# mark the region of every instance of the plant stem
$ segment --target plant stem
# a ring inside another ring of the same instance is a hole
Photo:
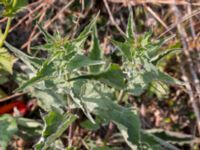
[[[118,103],[119,103],[123,100],[124,94],[125,94],[123,90],[121,90],[117,99]]]
[[[8,35],[11,24],[12,19],[10,16],[7,21],[7,23],[5,31],[2,38],[0,38],[0,48],[3,46],[4,42],[6,39]]]
[[[12,7],[14,8],[16,6],[17,2],[17,0],[13,0]]]

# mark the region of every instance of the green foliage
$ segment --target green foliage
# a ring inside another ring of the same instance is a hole
[[[9,29],[11,25],[12,18],[22,7],[26,5],[27,0],[0,0],[0,17],[4,16],[3,17],[8,16],[7,23],[4,33],[2,33],[2,29],[0,27],[0,84],[2,84],[8,81],[7,79],[7,75],[6,77],[5,72],[10,72],[8,73],[12,74],[12,71],[13,65],[16,59],[11,55],[8,53],[7,49],[3,47],[3,45],[9,32]],[[6,95],[3,90],[0,89],[0,97],[2,97],[6,96]]]
[[[21,117],[15,117],[15,119],[17,123],[18,128],[18,132],[16,134],[17,136],[22,138],[26,140],[33,140],[34,138],[39,136],[40,134],[41,136],[42,130],[43,125],[39,122],[35,120]]]
[[[69,79],[69,81],[84,79],[92,79],[97,80],[101,82],[114,87],[118,89],[123,89],[125,86],[123,75],[123,74],[120,68],[117,64],[112,64],[106,69],[104,69],[106,70],[95,74],[91,74],[79,76],[71,79]],[[117,78],[118,80],[115,79]]]
[[[0,48],[0,85],[1,85],[7,82],[8,80],[7,75],[8,77],[9,72],[11,75],[13,72],[13,65],[16,60],[16,58],[8,53],[7,49],[5,48]],[[6,95],[6,94],[0,87],[0,98],[5,97]]]
[[[81,88],[81,90],[77,89],[73,89],[76,91],[79,91],[77,97],[82,97],[83,104],[84,103],[87,107],[89,112],[91,112],[106,121],[111,121],[115,123],[118,127],[127,142],[131,142],[133,144],[138,144],[140,139],[140,122],[137,113],[137,111],[132,108],[124,108],[117,104],[111,99],[112,91],[110,89],[103,86],[99,87],[97,84],[93,84],[87,83],[85,85],[83,84]],[[81,87],[76,87],[79,88]]]
[[[148,130],[147,132],[153,134],[158,137],[162,138],[162,139],[171,143],[180,145],[188,143],[191,143],[192,141],[192,136],[190,135],[179,133],[177,132],[165,131],[161,129],[150,129],[152,130]]]
[[[66,107],[69,109],[80,108],[93,124],[97,123],[93,116],[101,119],[104,122],[113,122],[118,128],[128,146],[132,149],[145,149],[142,147],[148,145],[148,149],[161,149],[164,147],[172,150],[177,149],[172,145],[167,143],[161,139],[141,129],[140,120],[136,108],[127,107],[117,104],[118,97],[115,94],[121,92],[135,96],[139,96],[155,82],[162,82],[168,84],[180,84],[180,82],[162,71],[156,65],[157,61],[171,52],[159,53],[162,41],[151,41],[151,34],[147,33],[142,36],[136,37],[133,32],[133,21],[131,15],[129,18],[126,37],[124,42],[118,42],[113,40],[113,44],[117,46],[122,54],[122,65],[116,64],[103,57],[103,53],[99,42],[95,25],[97,20],[97,15],[74,40],[63,37],[58,33],[53,36],[46,32],[40,27],[45,37],[47,43],[33,48],[48,52],[48,57],[44,60],[40,58],[34,58],[22,53],[22,52],[6,43],[6,46],[29,67],[33,74],[28,81],[21,84],[17,91],[27,90],[32,91],[32,96],[37,97],[40,105],[43,109],[49,112],[43,119],[45,123],[41,138],[35,148],[39,150],[44,149],[48,149],[55,140],[57,140],[68,127],[77,117],[69,113],[61,114],[66,111]],[[92,34],[92,43],[90,47],[89,54],[84,54],[84,44],[91,32]],[[86,124],[87,128],[95,129],[99,126],[93,126]]]
[[[93,123],[89,120],[84,120],[86,121],[81,122],[80,126],[81,124],[81,128],[82,127],[89,130],[94,131],[100,128],[101,120],[97,118],[96,120],[95,118],[95,123]]]
[[[12,116],[8,115],[2,115],[4,116],[0,116],[0,136],[1,134],[0,139],[0,149],[5,150],[6,150],[7,146],[10,141],[12,137],[17,131],[18,130],[16,121],[15,120]]]
[[[41,66],[44,60],[45,59],[33,57],[29,56],[21,51],[21,50],[18,49],[9,44],[10,43],[5,42],[5,46],[12,52],[15,54],[17,58],[19,58],[22,62],[23,60],[23,63],[27,65],[32,72],[36,72],[37,70],[35,69],[39,69]]]
[[[8,72],[12,74],[13,70],[12,72],[13,65],[16,60],[13,56],[8,53],[7,49],[4,48],[0,48],[0,70],[3,70]]]
[[[92,43],[90,49],[89,58],[93,60],[102,60],[103,58],[103,52],[100,46],[100,44],[98,39],[97,30],[95,26],[92,33]],[[100,69],[100,65],[95,65],[97,66],[91,66],[90,69],[91,72],[99,72],[101,68]]]
[[[122,69],[124,72],[127,78],[128,82],[127,88],[126,90],[131,94],[135,96],[138,96],[145,92],[152,83],[158,82],[162,82],[168,84],[181,84],[181,82],[177,80],[165,73],[160,70],[159,69],[156,65],[162,58],[178,50],[168,50],[163,52],[159,52],[160,49],[163,43],[162,41],[150,41],[151,33],[147,33],[143,35],[136,38],[133,38],[131,33],[131,29],[128,30],[129,37],[124,37],[125,41],[125,42],[112,41],[114,45],[118,48],[123,56],[123,64]]]
[[[14,15],[19,11],[25,6],[27,5],[27,0],[1,0],[0,3],[1,4],[2,4],[4,9],[3,10],[2,14],[0,14],[1,15],[5,16],[9,16],[10,17]]]
[[[58,113],[60,112],[53,111],[44,116],[44,123],[45,121],[44,129],[42,133],[42,136],[40,140],[36,145],[36,150],[44,150],[48,149],[55,140],[62,135],[64,131],[68,128],[69,125],[75,121],[76,117],[76,116],[67,113],[62,115],[62,114]]]

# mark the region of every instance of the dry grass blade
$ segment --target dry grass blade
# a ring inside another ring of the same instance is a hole
[[[43,28],[46,29],[58,18],[60,14],[64,12],[74,1],[75,0],[73,0],[71,1],[61,9],[60,10],[52,19],[46,22]],[[30,43],[31,42],[37,38],[41,33],[42,32],[40,32],[36,33],[36,34],[32,36],[31,41],[30,40],[28,41],[24,44],[23,44],[21,48],[23,49],[27,47]]]
[[[16,93],[14,94],[0,99],[0,102],[4,102],[11,99],[18,97],[19,97],[26,94],[26,92],[22,92],[24,93]]]
[[[188,20],[192,17],[197,15],[200,14],[200,9],[198,9],[194,11],[190,14],[186,14],[184,17],[180,18],[179,23],[182,23]],[[160,34],[159,38],[163,36],[174,28],[176,28],[178,24],[176,21],[175,23],[169,26],[168,30],[167,30],[164,32]]]
[[[170,30],[169,29],[169,28],[164,21],[160,18],[158,14],[155,14],[157,13],[153,11],[150,7],[145,4],[144,3],[144,8],[153,16],[154,16],[163,27],[170,32],[170,34],[174,35],[172,34],[174,33]]]
[[[46,4],[44,3],[41,4],[35,8],[36,9],[31,10],[31,12],[26,15],[18,21],[15,25],[10,28],[9,32],[11,32],[15,29],[29,17],[31,16]]]
[[[189,52],[189,48],[186,38],[187,40],[187,36],[188,37],[186,32],[184,28],[180,22],[181,14],[177,6],[175,5],[173,5],[172,8],[176,17],[177,27],[178,32],[180,37],[181,42],[183,46],[183,52],[187,60],[186,60],[188,64],[189,70],[190,76],[191,74],[193,84],[198,96],[199,101],[200,99],[200,83],[197,75],[194,69],[194,65]],[[196,100],[194,92],[192,89],[192,86],[189,81],[189,77],[190,79],[189,75],[188,77],[185,69],[185,65],[184,67],[181,60],[178,56],[178,60],[180,64],[182,73],[184,75],[184,79],[186,83],[186,87],[188,91],[188,93],[190,97],[190,101],[194,110],[195,116],[196,114],[197,122],[198,131],[200,134],[200,114],[197,102],[196,103],[195,98]]]
[[[122,35],[126,35],[125,34],[116,22],[112,14],[107,1],[108,0],[104,0],[104,3],[109,15],[111,22],[117,29]]]
[[[171,0],[129,0],[128,2],[132,5],[145,4],[149,3],[156,4],[167,4],[172,5],[170,4],[181,5],[187,5],[190,3],[185,0],[175,0],[177,1]],[[127,5],[127,2],[124,0],[109,0],[110,2],[117,3],[124,3],[122,4]],[[200,6],[200,3],[191,3],[191,4],[196,6]]]

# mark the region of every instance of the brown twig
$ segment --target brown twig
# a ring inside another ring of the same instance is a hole
[[[26,92],[22,92],[24,93],[16,93],[10,96],[5,97],[0,99],[0,102],[4,102],[11,99],[21,96],[26,94]]]
[[[175,0],[177,1],[171,0],[129,0],[129,3],[132,5],[137,5],[150,3],[155,4],[165,4],[172,5],[170,4],[181,5],[188,5],[189,3],[185,0]],[[110,2],[115,3],[121,3],[125,5],[127,5],[127,2],[124,0],[109,0]],[[200,3],[190,3],[195,6],[200,6]]]
[[[174,33],[170,30],[169,29],[169,28],[166,24],[160,17],[157,13],[156,15],[156,11],[155,13],[150,7],[145,4],[144,3],[144,7],[154,18],[155,16],[156,21],[157,19],[159,23],[167,30],[169,30],[170,34],[174,35]]]
[[[177,22],[176,22],[169,26],[168,30],[164,31],[166,32],[161,33],[159,37],[158,38],[162,37],[163,36],[174,28],[176,28],[179,22],[180,23],[182,23],[188,20],[192,17],[197,15],[200,14],[200,9],[198,9],[192,12],[192,13],[181,18],[180,19],[178,23]]]
[[[187,38],[187,34],[185,30],[180,22],[181,18],[181,14],[177,6],[175,5],[173,5],[172,8],[176,17],[177,27],[178,31],[183,47],[183,52],[187,60],[187,61],[189,68],[189,72],[192,77],[192,81],[194,85],[194,89],[195,88],[199,98],[200,94],[200,83],[196,73],[194,69],[194,65],[189,52],[189,48],[188,44],[186,40]],[[182,63],[180,57],[178,57],[178,60],[180,64],[182,73],[183,73],[184,77],[184,79],[188,93],[190,97],[190,101],[192,104],[193,109],[197,119],[197,125],[199,134],[200,132],[200,114],[198,106],[196,100],[195,102],[195,97],[194,93],[192,89],[192,87],[189,81],[189,77],[187,75],[185,68]]]
[[[46,22],[43,28],[46,29],[58,18],[60,14],[64,12],[74,1],[75,0],[73,0],[71,1],[60,10],[52,19]],[[41,33],[42,32],[39,32],[33,36],[31,40],[32,41],[36,39]],[[23,44],[21,48],[23,49],[27,47],[30,41],[28,41],[24,44]]]
[[[43,3],[41,4],[34,9],[28,14],[26,15],[18,21],[15,25],[10,28],[9,32],[11,32],[15,29],[23,22],[30,16],[32,15],[42,7],[46,4]]]
[[[115,20],[112,14],[108,4],[107,0],[103,0],[106,8],[108,12],[111,22],[122,35],[126,35],[125,34],[119,26]]]
[[[191,34],[194,41],[196,38],[198,43],[198,38],[197,40],[198,36],[196,34],[194,26],[194,22],[192,17],[190,17],[189,21],[190,25],[189,23],[191,32]],[[194,47],[197,49],[197,53],[198,61],[200,61],[200,49],[197,45],[197,47]],[[192,14],[192,10],[191,5],[188,5],[187,8],[188,14]],[[200,63],[197,63],[198,72],[200,73]]]
[[[27,49],[28,53],[31,53],[30,47],[31,45],[32,38],[36,32],[37,26],[34,26],[34,27],[29,37],[28,42],[28,47],[27,45],[28,48]],[[49,8],[47,7],[45,8],[42,10],[41,9],[40,15],[41,13],[39,20],[38,19],[38,24],[40,24],[44,18],[46,13],[46,10]]]
[[[6,22],[8,18],[6,17],[2,19],[1,18],[0,23]]]

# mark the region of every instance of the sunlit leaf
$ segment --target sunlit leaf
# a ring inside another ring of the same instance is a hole
[[[98,38],[96,26],[93,30],[92,38],[92,42],[90,50],[89,57],[90,58],[93,60],[102,60],[103,56],[103,51],[100,46],[100,44]],[[91,66],[90,69],[91,72],[98,72],[100,71],[100,67],[102,66],[98,65],[94,65],[96,66]]]
[[[86,90],[83,96],[82,95],[83,101],[86,105],[89,111],[97,115],[101,118],[105,120],[114,122],[118,127],[122,134],[126,140],[126,141],[136,145],[139,143],[140,137],[140,123],[139,118],[137,113],[134,109],[130,108],[125,108],[117,104],[108,97],[106,93],[109,91],[102,92],[104,91],[100,91],[90,84],[86,84],[85,89]]]
[[[28,87],[29,86],[31,86],[41,81],[47,80],[51,78],[52,78],[53,74],[55,71],[56,70],[53,64],[52,63],[47,61],[47,62],[44,63],[41,69],[37,72],[36,76],[32,78],[26,82],[21,85],[17,90],[20,91]]]
[[[1,69],[6,71],[10,73],[14,72],[13,71],[13,65],[16,60],[16,58],[12,56],[12,55],[8,53],[7,49],[3,48],[0,48],[0,71]]]
[[[48,149],[51,145],[52,144],[54,143],[57,138],[61,136],[66,129],[75,121],[77,117],[75,115],[69,114],[67,113],[63,115],[55,111],[51,112],[49,112],[46,116],[45,115],[43,119],[45,123],[45,124],[41,139],[40,140],[35,146],[36,150],[44,150]]]
[[[130,12],[128,20],[127,28],[126,31],[126,35],[128,38],[132,38],[133,40],[134,36],[134,27],[135,25],[133,19],[133,14],[134,13]],[[132,11],[132,10],[131,9],[131,11]]]
[[[22,62],[23,60],[23,64],[24,63],[34,72],[36,72],[36,69],[41,67],[42,64],[44,60],[45,59],[33,57],[29,56],[21,51],[21,50],[18,49],[9,44],[10,43],[5,42],[5,44],[9,50],[13,52]]]
[[[155,57],[151,58],[150,62],[154,64],[156,64],[164,58],[169,55],[172,54],[180,52],[180,49],[172,49],[168,50],[161,52],[157,55]]]

